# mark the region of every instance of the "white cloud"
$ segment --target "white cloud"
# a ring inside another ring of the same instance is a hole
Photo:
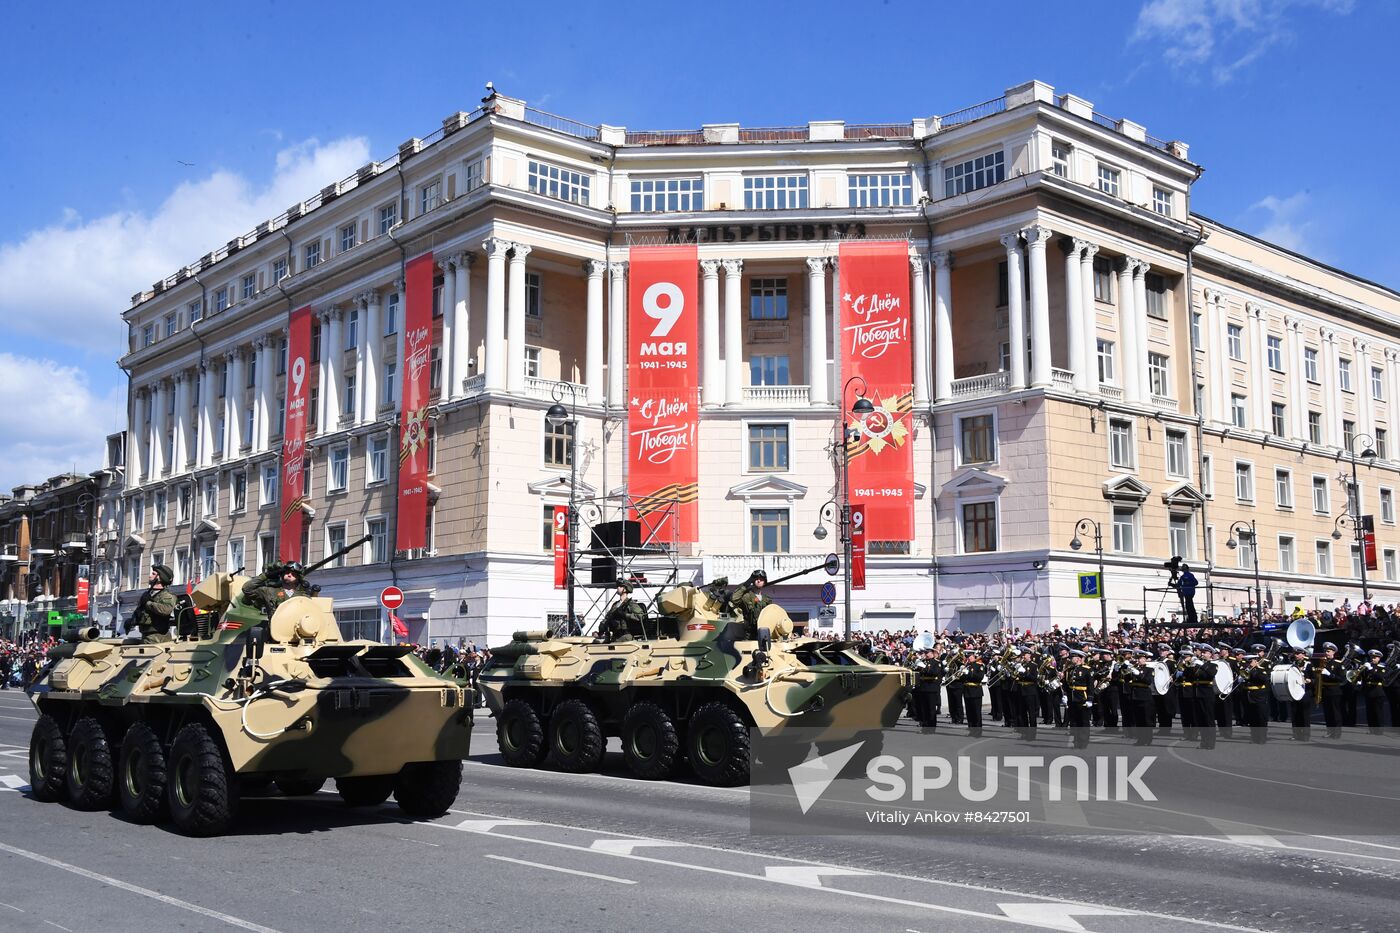
[[[261,186],[234,172],[218,169],[202,179],[178,185],[155,210],[119,211],[87,220],[74,208],[65,208],[60,223],[30,232],[17,242],[0,244],[0,332],[31,334],[116,358],[126,345],[119,314],[129,306],[130,296],[192,261],[319,190],[328,183],[346,177],[368,160],[369,145],[364,138],[346,138],[323,145],[313,138],[278,152],[272,178]]]
[[[1313,251],[1308,235],[1312,222],[1304,218],[1309,198],[1304,191],[1285,197],[1269,195],[1249,207],[1251,213],[1261,212],[1266,216],[1262,226],[1256,228],[1256,235],[1262,239],[1292,251],[1307,254]]]
[[[125,384],[120,384],[105,395],[94,392],[83,369],[65,364],[0,352],[0,397],[13,403],[0,406],[0,447],[5,453],[0,459],[0,492],[7,492],[16,485],[37,483],[65,472],[89,473],[102,467],[106,435],[121,429],[124,419]]]
[[[1343,16],[1351,12],[1355,0],[1147,0],[1140,9],[1131,42],[1160,46],[1166,62],[1179,71],[1207,75],[1217,84],[1226,83],[1273,47],[1291,40],[1293,35],[1289,21],[1291,14],[1300,9],[1310,9]]]

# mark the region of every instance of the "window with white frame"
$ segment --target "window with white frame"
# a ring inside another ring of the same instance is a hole
[[[345,349],[356,349],[359,344],[359,314],[358,309],[352,308],[346,316],[345,339]]]
[[[339,444],[329,448],[328,455],[327,492],[333,492],[344,491],[348,485],[349,449],[348,444]]]
[[[997,455],[995,417],[990,413],[958,417],[960,463],[966,464],[989,463],[995,461]]]
[[[1378,490],[1379,505],[1381,520],[1386,523],[1391,524],[1395,524],[1395,512],[1393,491],[1389,488],[1381,486]]]
[[[1311,444],[1322,444],[1322,433],[1321,412],[1309,411],[1307,414],[1308,432],[1308,438]]]
[[[1097,172],[1097,186],[1099,190],[1113,197],[1119,197],[1121,190],[1121,170],[1099,162]]]
[[[288,356],[288,338],[284,336],[279,338],[277,350],[277,366],[276,371],[277,375],[285,375],[287,370]]]
[[[1005,154],[1003,149],[992,152],[945,167],[945,197],[950,197],[1001,183],[1005,180]]]
[[[749,424],[748,431],[749,471],[754,472],[769,472],[784,471],[789,468],[789,426],[785,424]]]
[[[794,209],[804,209],[808,207],[809,195],[809,176],[805,173],[753,175],[744,177],[744,199],[745,209],[751,210]]]
[[[1051,149],[1053,174],[1062,178],[1070,179],[1070,161],[1071,147],[1066,143],[1054,140]]]
[[[318,265],[321,260],[321,244],[319,240],[304,245],[303,256],[303,268],[310,269]]]
[[[540,347],[527,346],[523,348],[525,358],[524,363],[525,375],[530,378],[540,378],[540,373],[541,351]]]
[[[1276,469],[1275,476],[1276,504],[1278,508],[1291,510],[1294,504],[1291,477],[1291,472],[1284,469]]]
[[[1377,367],[1371,367],[1370,371],[1371,387],[1371,392],[1373,400],[1384,400],[1383,381],[1383,370]]]
[[[342,226],[339,231],[339,252],[345,252],[355,247],[356,241],[357,223],[353,221]]]
[[[484,159],[480,157],[468,160],[464,164],[464,171],[465,183],[464,192],[471,192],[481,187],[484,182]]]
[[[277,541],[275,533],[261,533],[259,537],[260,568],[266,568],[277,562]]]
[[[1281,572],[1292,573],[1297,572],[1295,539],[1290,535],[1278,535],[1278,568]]]
[[[1165,432],[1166,457],[1166,468],[1168,476],[1175,478],[1189,478],[1188,448],[1186,432],[1172,429]]]
[[[751,278],[749,292],[749,319],[754,320],[786,320],[788,316],[788,286],[786,278],[779,277]]]
[[[1242,529],[1237,532],[1236,539],[1236,561],[1238,569],[1252,569],[1254,565],[1256,544],[1252,533]]]
[[[228,566],[230,573],[247,567],[245,549],[245,538],[231,538],[228,543]]]
[[[1147,273],[1144,277],[1146,312],[1149,317],[1164,321],[1168,319],[1167,308],[1167,287],[1165,278],[1157,273]]]
[[[1352,392],[1351,367],[1351,361],[1347,359],[1338,358],[1338,377],[1339,385],[1342,391],[1348,392]]]
[[[756,508],[750,511],[750,532],[751,554],[788,553],[790,542],[790,513],[788,508]]]
[[[169,313],[165,319],[165,337],[172,337],[177,331],[179,318],[177,313]]]
[[[257,278],[256,274],[243,275],[241,286],[241,297],[245,300],[252,298],[256,293]]]
[[[554,515],[555,503],[545,503],[542,507],[541,540],[541,550],[552,553],[554,547],[555,521]]]
[[[430,389],[435,393],[442,385],[442,361],[441,346],[434,345],[430,350],[429,359],[429,375]],[[531,349],[538,350],[527,346],[524,349],[528,376],[531,360]],[[534,356],[535,365],[535,371],[538,372],[538,354]]]
[[[268,506],[277,502],[279,489],[278,476],[278,470],[275,463],[265,463],[261,469],[260,505]]]
[[[1355,421],[1348,419],[1343,419],[1342,423],[1343,435],[1343,447],[1347,448],[1348,450],[1352,448],[1356,434],[1356,425]]]
[[[1313,509],[1316,514],[1330,514],[1330,496],[1327,478],[1322,476],[1313,476],[1312,481]]]
[[[1098,376],[1100,383],[1111,384],[1115,383],[1115,345],[1113,341],[1097,339]]]
[[[583,205],[589,205],[591,177],[582,172],[531,159],[528,163],[528,182],[530,191],[552,198]]]
[[[1272,370],[1279,372],[1283,372],[1282,338],[1274,335],[1269,335],[1266,339],[1267,343],[1266,352],[1268,367]]]
[[[908,172],[889,173],[852,174],[848,176],[848,194],[851,207],[873,207],[906,206],[912,204],[912,178]]]
[[[342,522],[326,524],[326,557],[343,550],[346,544],[346,524]],[[344,567],[346,563],[346,554],[341,554],[332,560],[327,566],[335,568]]]
[[[1234,324],[1227,324],[1227,345],[1230,358],[1234,360],[1243,360],[1242,335],[1242,326]]]
[[[1356,578],[1360,578],[1362,571],[1362,553],[1359,545],[1353,544],[1348,547],[1349,552],[1351,569],[1351,577]]]
[[[1148,364],[1149,386],[1151,394],[1163,397],[1170,397],[1169,368],[1169,361],[1167,355],[1149,352],[1148,357]]]
[[[1172,216],[1174,200],[1173,192],[1168,189],[1158,186],[1153,186],[1153,197],[1152,204],[1154,212],[1164,216]]]
[[[279,282],[288,277],[289,271],[288,258],[282,257],[273,260],[272,267],[272,280],[274,284]]]
[[[388,455],[389,444],[387,435],[376,435],[369,438],[367,442],[367,484],[373,484],[387,481],[389,464]]]
[[[166,526],[167,522],[168,496],[166,490],[159,490],[155,492],[153,499],[153,509],[152,528],[162,528]]]
[[[145,519],[145,495],[138,495],[131,498],[131,510],[133,530],[139,531],[144,527]]]
[[[1383,551],[1383,566],[1384,578],[1388,581],[1395,581],[1397,578],[1397,554],[1395,549],[1388,548]]]
[[[154,325],[149,323],[143,326],[141,341],[141,347],[144,348],[151,346],[154,341]]]
[[[1010,342],[1004,341],[999,344],[998,351],[998,361],[999,371],[1006,372],[1010,370]]]
[[[356,375],[352,373],[346,373],[343,380],[342,405],[342,416],[353,416],[356,411]]]
[[[540,273],[534,272],[527,272],[525,278],[525,310],[526,316],[538,319],[542,317],[542,277]]]
[[[1281,437],[1285,436],[1287,432],[1286,427],[1286,408],[1283,403],[1275,402],[1271,402],[1271,432],[1274,436]]]
[[[397,202],[392,202],[382,206],[377,210],[378,222],[378,231],[379,235],[386,235],[397,224],[398,212],[398,206]]]
[[[192,325],[203,318],[203,301],[198,299],[189,303],[187,307],[188,319]]]
[[[389,544],[387,534],[387,520],[381,517],[367,520],[366,525],[366,533],[371,538],[365,550],[365,563],[383,563],[388,560],[389,550]]]
[[[1387,429],[1378,427],[1375,429],[1374,448],[1377,458],[1384,460],[1388,458],[1388,440]]]
[[[247,473],[240,469],[230,473],[230,513],[237,513],[242,512],[246,509],[247,491]]]
[[[199,571],[200,579],[205,579],[213,575],[217,571],[215,544],[210,540],[199,545]]]
[[[1135,452],[1133,438],[1133,426],[1131,421],[1119,419],[1110,419],[1108,429],[1111,466],[1122,469],[1133,469],[1136,465]]]
[[[997,550],[997,503],[992,501],[962,503],[962,534],[963,553],[983,553]]]
[[[397,333],[398,329],[400,298],[398,291],[394,291],[389,293],[386,299],[385,306],[384,335],[389,336]]]
[[[1353,516],[1361,514],[1360,495],[1359,483],[1345,482],[1345,486],[1347,502],[1347,511]]]
[[[230,304],[229,289],[225,286],[217,289],[215,293],[215,306],[216,312],[221,312],[227,310]]]
[[[1169,514],[1169,545],[1171,554],[1182,558],[1187,561],[1194,559],[1194,537],[1192,533],[1192,516],[1188,513],[1178,513],[1174,512]]]
[[[1191,331],[1190,335],[1193,349],[1200,350],[1203,346],[1201,327],[1202,323],[1202,314],[1199,312],[1192,312],[1190,320]]]
[[[433,210],[440,206],[442,202],[442,185],[440,177],[422,185],[419,189],[419,195],[418,202],[419,206],[418,213],[421,215]],[[534,163],[531,163],[533,169]]]
[[[1330,546],[1330,542],[1318,539],[1315,543],[1315,563],[1316,571],[1319,575],[1328,576],[1332,575],[1332,564]]]
[[[1096,257],[1092,264],[1095,300],[1111,304],[1114,302],[1114,276],[1112,264],[1107,257]]]
[[[1113,550],[1122,553],[1137,553],[1139,506],[1131,506],[1119,505],[1113,507],[1112,524],[1112,532]]]
[[[396,361],[385,361],[383,369],[383,383],[380,402],[381,407],[393,406],[397,399],[398,385]]]
[[[750,358],[750,386],[783,386],[790,385],[789,357],[785,355],[755,355]]]
[[[1314,384],[1320,383],[1318,365],[1318,353],[1317,349],[1309,347],[1304,347],[1304,370],[1307,381]]]
[[[177,524],[184,525],[190,523],[192,519],[193,503],[193,491],[190,485],[186,483],[181,485],[177,489]]]
[[[217,478],[211,477],[204,480],[202,491],[202,518],[213,518],[217,516],[218,496],[219,488]]]
[[[1203,495],[1209,497],[1213,496],[1213,455],[1209,453],[1204,453],[1201,457],[1201,468],[1200,487]]]
[[[1233,425],[1240,428],[1247,428],[1246,400],[1246,396],[1235,393],[1231,395],[1231,416]]]
[[[1254,501],[1254,491],[1253,470],[1251,464],[1236,462],[1235,467],[1235,491],[1237,500],[1241,502],[1250,503]]]
[[[572,454],[575,423],[568,421],[555,425],[548,419],[544,419],[543,458],[546,466],[564,468],[570,466]]]
[[[631,197],[631,211],[636,212],[687,212],[703,210],[703,179],[699,177],[678,178],[634,178],[630,181]],[[746,182],[746,195],[748,187]]]

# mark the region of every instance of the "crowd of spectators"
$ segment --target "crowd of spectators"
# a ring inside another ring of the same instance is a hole
[[[18,642],[0,638],[0,689],[21,689],[32,680],[42,664],[45,653],[57,643],[53,638],[33,636],[22,639]]]

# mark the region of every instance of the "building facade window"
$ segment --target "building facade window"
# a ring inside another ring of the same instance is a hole
[[[434,180],[420,187],[419,192],[419,215],[432,211],[441,205],[442,201],[441,180]],[[535,190],[532,176],[532,182],[531,191]],[[535,163],[531,163],[532,169]]]
[[[808,174],[791,174],[751,176],[744,177],[745,210],[804,209],[808,207]]]
[[[910,173],[895,173],[853,174],[848,176],[848,186],[849,202],[851,207],[873,207],[908,206],[912,204],[912,179]]]
[[[1102,339],[1097,339],[1098,376],[1100,383],[1113,384],[1115,380],[1114,342]]]
[[[1119,197],[1121,190],[1121,170],[1105,164],[1099,163],[1097,173],[1097,185],[1100,191],[1113,197]]]
[[[527,272],[525,278],[525,312],[527,316],[538,319],[542,317],[542,277],[540,273]]]
[[[1388,459],[1388,436],[1386,428],[1375,428],[1374,447],[1376,455],[1379,459]]]
[[[1293,495],[1291,479],[1291,474],[1288,470],[1277,469],[1275,474],[1276,504],[1278,508],[1291,510],[1293,506]]]
[[[326,557],[343,550],[346,544],[346,524],[342,522],[326,524]],[[338,568],[346,566],[346,554],[340,554],[329,562],[328,567]]]
[[[1330,514],[1330,497],[1327,478],[1315,475],[1312,479],[1313,509],[1316,514]]]
[[[366,523],[366,533],[370,538],[365,553],[367,563],[383,563],[387,561],[389,552],[387,530],[387,520],[383,518],[371,518]]]
[[[238,470],[230,474],[230,511],[234,513],[241,513],[246,509],[247,495],[247,474],[242,470]]]
[[[1283,372],[1282,345],[1282,338],[1271,335],[1267,337],[1267,363],[1270,369],[1279,372]]]
[[[749,294],[749,319],[754,320],[785,320],[789,317],[788,310],[788,286],[786,278],[755,278],[750,281]]]
[[[219,287],[215,293],[215,308],[216,312],[226,311],[229,306],[229,291],[227,287]]]
[[[590,203],[591,178],[582,172],[530,159],[528,163],[528,182],[530,191],[549,197],[586,206]]]
[[[260,487],[260,505],[265,506],[275,505],[278,499],[279,487],[278,479],[279,473],[276,463],[267,463],[262,466],[260,476],[261,480]]]
[[[1245,396],[1238,394],[1231,394],[1231,410],[1232,424],[1237,427],[1242,428],[1247,428],[1246,404],[1246,400]]]
[[[1347,359],[1342,359],[1338,358],[1338,377],[1339,385],[1342,391],[1348,392],[1352,392],[1351,365],[1351,361]]]
[[[357,224],[353,221],[339,228],[339,252],[345,252],[353,249],[356,243]]]
[[[540,373],[541,355],[542,351],[540,347],[525,346],[524,351],[525,360],[524,363],[525,375],[529,378],[540,378]]]
[[[785,386],[790,384],[789,358],[785,355],[757,355],[750,358],[750,385],[755,386]]]
[[[1278,539],[1278,564],[1280,572],[1291,573],[1296,573],[1296,550],[1294,537],[1287,535],[1280,535]]]
[[[1309,411],[1307,415],[1308,429],[1308,438],[1311,444],[1322,444],[1322,435],[1321,412]]]
[[[395,201],[380,207],[377,212],[378,222],[378,231],[379,235],[386,235],[397,224],[398,210],[398,205]]]
[[[255,295],[257,290],[256,285],[257,279],[256,274],[249,274],[242,277],[241,292],[241,297],[245,300],[251,299]]]
[[[195,300],[187,305],[188,319],[192,325],[203,318],[203,304],[202,300]]]
[[[1153,186],[1153,211],[1163,216],[1173,216],[1174,199],[1173,192],[1159,186]]]
[[[1167,285],[1164,277],[1155,273],[1147,273],[1144,277],[1146,304],[1146,312],[1149,317],[1164,321],[1168,319],[1167,308]]]
[[[790,537],[789,510],[785,508],[753,509],[750,516],[751,554],[785,553],[789,551]]]
[[[945,179],[945,197],[950,197],[1001,183],[1005,180],[1005,154],[1003,149],[945,167],[944,171]]]
[[[1343,446],[1349,450],[1352,448],[1356,434],[1356,426],[1354,420],[1343,419],[1342,423],[1343,439]]]
[[[1172,555],[1188,560],[1194,559],[1194,537],[1192,533],[1192,518],[1189,514],[1177,513],[1170,513],[1169,518],[1169,546]]]
[[[1304,367],[1305,377],[1309,383],[1317,384],[1320,382],[1318,371],[1318,350],[1307,346],[1304,350]]]
[[[1383,371],[1379,368],[1373,366],[1370,370],[1371,392],[1373,399],[1379,401],[1384,400],[1383,382],[1384,380]]]
[[[465,161],[465,192],[472,192],[484,184],[484,158],[478,158]]]
[[[958,418],[959,448],[962,464],[990,463],[996,460],[996,436],[995,419],[992,414],[980,414]]]
[[[1052,170],[1054,175],[1062,178],[1069,179],[1071,175],[1070,164],[1071,147],[1066,143],[1057,140],[1052,142]]]
[[[1148,364],[1149,386],[1152,395],[1164,397],[1170,397],[1169,371],[1169,360],[1167,356],[1157,353],[1148,353]]]
[[[1252,503],[1254,499],[1254,489],[1252,465],[1245,463],[1236,463],[1235,468],[1236,496],[1237,500],[1243,503]]]
[[[1320,540],[1315,542],[1315,567],[1318,574],[1324,576],[1330,576],[1332,573],[1332,563],[1329,542]]]
[[[388,478],[388,437],[384,435],[377,435],[369,438],[367,445],[367,485],[385,482]]]
[[[1114,302],[1114,278],[1112,264],[1107,257],[1096,257],[1093,262],[1093,272],[1094,296],[1095,300],[1111,304]]]
[[[750,424],[748,430],[749,470],[753,472],[763,472],[786,471],[789,466],[789,427],[785,424]]]
[[[1137,543],[1138,537],[1137,528],[1139,508],[1135,506],[1115,506],[1113,510],[1112,531],[1113,551],[1131,554],[1137,552]]]
[[[1109,419],[1109,440],[1110,462],[1113,467],[1123,469],[1133,469],[1136,465],[1132,422],[1118,419]]]
[[[963,503],[962,508],[963,538],[963,553],[983,553],[997,550],[997,533],[996,504],[993,500],[988,502]]]
[[[1390,488],[1380,487],[1378,492],[1381,520],[1386,523],[1391,524],[1395,524],[1395,518],[1394,497],[1393,492]]]
[[[630,181],[631,197],[631,211],[636,212],[689,212],[703,210],[703,179],[698,177],[688,178],[635,178]]]
[[[1242,338],[1242,326],[1230,323],[1227,327],[1227,345],[1230,358],[1238,361],[1243,359]]]
[[[1189,478],[1189,473],[1186,432],[1176,430],[1168,430],[1165,435],[1166,453],[1166,464],[1167,474],[1174,478]]]
[[[1271,405],[1271,431],[1273,435],[1280,437],[1286,436],[1286,409],[1284,403],[1273,402]]]
[[[572,444],[575,428],[574,422],[564,422],[556,425],[546,419],[544,423],[543,452],[545,466],[565,468],[570,466],[572,459]]]
[[[335,492],[344,491],[348,486],[349,448],[348,444],[340,444],[330,448],[328,453],[327,492]]]
[[[318,265],[321,260],[321,245],[319,240],[304,245],[303,256],[303,267],[308,270]]]

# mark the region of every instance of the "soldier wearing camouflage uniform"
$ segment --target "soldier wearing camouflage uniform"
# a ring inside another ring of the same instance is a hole
[[[158,564],[152,567],[148,589],[141,597],[127,626],[128,632],[136,628],[146,643],[159,643],[173,641],[170,631],[174,624],[178,605],[177,597],[168,588],[173,581],[173,571],[167,566]]]
[[[730,602],[734,609],[741,614],[749,628],[756,632],[758,620],[762,610],[773,603],[772,599],[762,592],[767,583],[767,573],[762,570],[755,570],[746,582],[738,587],[730,596]]]
[[[283,564],[272,564],[260,574],[247,582],[243,588],[243,597],[246,604],[264,611],[271,615],[284,601],[297,596],[313,596],[316,592],[304,581],[304,568],[300,562],[293,561]]]
[[[640,601],[630,598],[635,586],[630,582],[622,581],[617,584],[618,603],[606,615],[599,626],[598,635],[602,640],[610,642],[627,638],[632,626],[642,627],[647,620],[646,608]]]

